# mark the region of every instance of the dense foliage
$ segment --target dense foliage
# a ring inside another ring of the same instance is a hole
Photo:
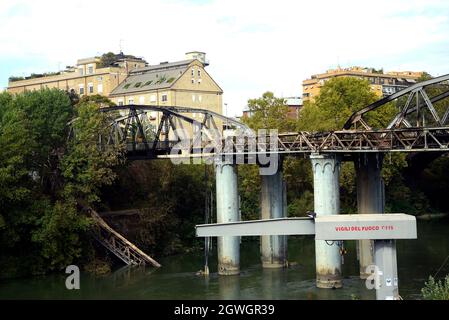
[[[425,300],[449,300],[449,275],[448,275],[442,280],[435,280],[431,275],[428,280],[425,284],[425,286],[421,291],[422,295]]]
[[[131,219],[126,220],[123,224],[129,238],[145,251],[156,256],[167,255],[184,252],[199,243],[195,235],[195,225],[204,222],[206,192],[211,199],[210,194],[215,188],[212,168],[201,165],[176,165],[166,160],[156,160],[152,161],[134,161],[122,167],[117,171],[118,179],[109,187],[103,188],[103,205],[109,210],[115,210],[135,208],[141,208],[141,213],[133,233]]]
[[[61,269],[74,262],[82,262],[83,258],[88,258],[91,247],[87,234],[90,227],[90,219],[82,213],[77,205],[81,201],[87,203],[92,203],[98,200],[99,187],[111,183],[114,175],[110,168],[117,164],[120,158],[120,145],[110,150],[99,150],[97,146],[98,136],[96,132],[103,130],[105,124],[103,115],[97,111],[98,103],[87,100],[83,100],[75,106],[65,92],[54,89],[49,89],[13,95],[6,93],[0,93],[0,174],[0,277],[40,273]],[[68,123],[74,118],[79,118],[72,123],[76,133],[73,139],[68,139],[69,129]]]

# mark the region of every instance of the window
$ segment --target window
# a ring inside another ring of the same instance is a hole
[[[151,95],[150,98],[150,102],[156,102],[156,95]]]
[[[201,71],[202,70],[198,69],[198,77],[201,77]]]
[[[145,86],[150,85],[152,82],[152,80],[147,81],[144,85]]]
[[[123,99],[119,99],[118,102],[118,106],[123,106],[124,104],[124,103]]]
[[[145,97],[144,96],[140,96],[139,101],[139,102],[142,106],[145,102]]]
[[[93,74],[94,72],[93,66],[92,65],[88,65],[88,74]]]
[[[122,88],[127,89],[131,86],[131,84],[133,83],[129,83],[127,84]]]
[[[84,94],[84,86],[83,85],[79,85],[79,94],[82,95]]]
[[[194,68],[192,68],[191,71],[191,75],[193,78],[194,74]]]
[[[167,94],[162,94],[161,99],[162,102],[167,102],[168,101],[168,97]]]
[[[130,98],[129,100],[128,98],[128,103],[129,105],[133,105],[134,103],[134,99]]]
[[[193,93],[192,97],[192,101],[195,102],[196,98],[196,97]]]
[[[93,94],[94,92],[94,87],[93,83],[88,83],[88,93]]]
[[[198,84],[201,84],[202,79],[198,79]]]
[[[191,80],[192,85],[193,84],[195,83],[195,79],[193,77]]]
[[[97,93],[99,94],[103,93],[103,85],[102,84],[98,84],[97,87]]]
[[[139,88],[141,86],[141,82],[137,82],[134,87],[137,88]]]
[[[82,77],[84,74],[84,70],[81,66],[81,68],[79,68],[79,73]]]

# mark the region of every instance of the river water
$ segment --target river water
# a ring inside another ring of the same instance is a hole
[[[289,236],[289,260],[293,265],[287,269],[279,270],[263,270],[259,261],[259,241],[244,241],[241,247],[241,275],[225,277],[216,275],[216,252],[210,253],[210,265],[211,273],[209,277],[199,276],[195,273],[202,268],[204,260],[202,252],[169,257],[158,261],[163,265],[160,269],[132,267],[124,267],[104,276],[95,276],[88,274],[81,274],[81,290],[66,290],[64,273],[26,279],[14,279],[0,282],[0,299],[219,299],[375,299],[375,291],[366,289],[364,281],[358,278],[358,267],[356,259],[356,246],[354,241],[345,242],[348,252],[344,260],[343,271],[344,277],[342,290],[317,289],[315,285],[314,242],[311,237]],[[449,220],[436,221],[418,221],[418,240],[397,240],[399,285],[400,295],[405,299],[421,299],[420,291],[428,277],[436,273],[449,253]],[[449,273],[449,262],[438,273],[439,278]]]

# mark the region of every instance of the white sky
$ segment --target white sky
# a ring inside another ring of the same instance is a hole
[[[298,96],[302,94],[301,82],[312,74],[322,72],[339,64],[343,67],[356,65],[396,70],[424,70],[436,75],[449,73],[449,1],[421,0],[380,0],[372,1],[350,0],[329,1],[319,0],[306,1],[194,0],[120,0],[63,0],[0,0],[0,87],[6,86],[9,75],[24,75],[34,72],[55,71],[67,65],[74,65],[78,58],[93,56],[110,51],[119,52],[119,39],[123,39],[124,52],[144,57],[151,64],[167,61],[183,60],[185,52],[196,50],[206,52],[211,63],[207,70],[224,90],[224,102],[228,104],[228,115],[239,115],[249,98],[254,98],[269,90],[280,96]]]

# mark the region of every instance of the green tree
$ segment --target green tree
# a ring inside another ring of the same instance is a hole
[[[314,102],[307,101],[304,105],[299,117],[298,126],[299,130],[312,131],[319,131],[340,130],[346,121],[353,113],[374,102],[377,98],[375,94],[371,90],[368,81],[350,77],[333,78],[326,82],[322,87],[319,94]]]
[[[27,149],[34,155],[31,157],[27,157],[27,168],[33,172],[35,180],[40,182],[42,190],[49,193],[54,193],[60,181],[58,179],[59,170],[58,163],[64,151],[68,129],[67,124],[72,117],[73,113],[73,109],[68,95],[62,91],[55,89],[45,89],[38,91],[29,91],[16,95],[11,101],[11,109],[18,111],[24,112],[29,122],[28,145]]]
[[[100,107],[111,107],[116,106],[116,104],[106,97],[102,95],[96,94],[95,95],[85,96],[82,97],[79,101],[78,105],[83,105],[88,103],[93,104],[95,104]]]
[[[20,229],[26,229],[28,224],[27,222],[34,223],[28,219],[29,215],[27,213],[21,214],[21,210],[26,207],[33,190],[32,182],[26,164],[28,158],[32,156],[30,145],[35,145],[29,140],[30,132],[30,123],[25,113],[21,110],[16,110],[11,107],[12,96],[6,93],[0,94],[1,105],[0,110],[0,151],[0,193],[0,245],[4,253],[15,246],[21,239]]]
[[[2,151],[0,158],[0,213],[3,226],[0,231],[0,265],[4,266],[5,261],[7,266],[1,269],[6,273],[14,274],[18,272],[27,273],[40,272],[46,269],[46,259],[41,255],[42,246],[32,240],[33,234],[42,228],[42,219],[52,208],[51,198],[55,197],[54,188],[58,183],[51,183],[59,180],[58,161],[64,150],[67,129],[66,125],[71,115],[71,108],[70,101],[65,93],[60,90],[47,90],[27,92],[13,96],[7,93],[2,94],[0,98],[0,147]],[[17,252],[22,253],[18,257]]]
[[[90,249],[88,232],[91,226],[91,219],[78,211],[76,202],[65,199],[64,201],[58,200],[53,204],[47,201],[41,201],[41,208],[39,208],[43,214],[37,221],[36,228],[31,231],[31,241],[39,246],[39,256],[42,260],[46,270],[60,270],[77,261],[84,260],[82,254],[86,254],[88,249]]]
[[[61,169],[65,184],[63,190],[64,199],[71,199],[87,201],[88,205],[99,201],[100,188],[105,185],[111,185],[116,176],[113,167],[118,165],[122,162],[125,149],[123,144],[107,144],[99,145],[99,136],[108,137],[110,129],[108,123],[106,115],[99,111],[99,98],[104,103],[111,103],[103,98],[94,97],[90,99],[82,99],[75,109],[75,120],[72,122],[73,136],[67,147],[67,151],[61,162]]]
[[[295,125],[293,120],[288,118],[288,107],[284,104],[284,99],[275,97],[272,92],[265,92],[262,97],[248,100],[248,106],[251,116],[244,119],[244,122],[248,124],[251,128],[256,130],[260,129],[264,129],[268,130],[272,129],[276,129],[280,132],[285,132],[293,130]]]
[[[104,54],[103,54],[100,59],[100,61],[99,68],[103,67],[107,67],[111,65],[116,62],[117,58],[116,54],[112,53],[114,52],[109,52]]]
[[[108,146],[101,149],[98,143],[98,134],[107,132],[107,121],[103,113],[98,112],[100,102],[98,97],[90,101],[85,99],[75,109],[71,104],[68,94],[63,91],[46,89],[41,91],[27,92],[15,95],[0,93],[0,184],[0,277],[5,276],[45,272],[62,268],[75,261],[80,261],[90,248],[88,234],[90,219],[77,209],[77,201],[92,203],[99,199],[100,188],[114,179],[114,174],[111,168],[121,161],[122,146]],[[79,118],[73,124],[77,135],[67,145],[69,128],[68,124],[74,115]],[[108,103],[102,99],[100,103]]]
[[[287,191],[288,213],[289,216],[305,216],[308,210],[313,210],[314,205],[313,188],[313,179],[310,161],[307,159],[296,157],[287,157],[283,162],[283,172],[284,178],[287,184]]]

